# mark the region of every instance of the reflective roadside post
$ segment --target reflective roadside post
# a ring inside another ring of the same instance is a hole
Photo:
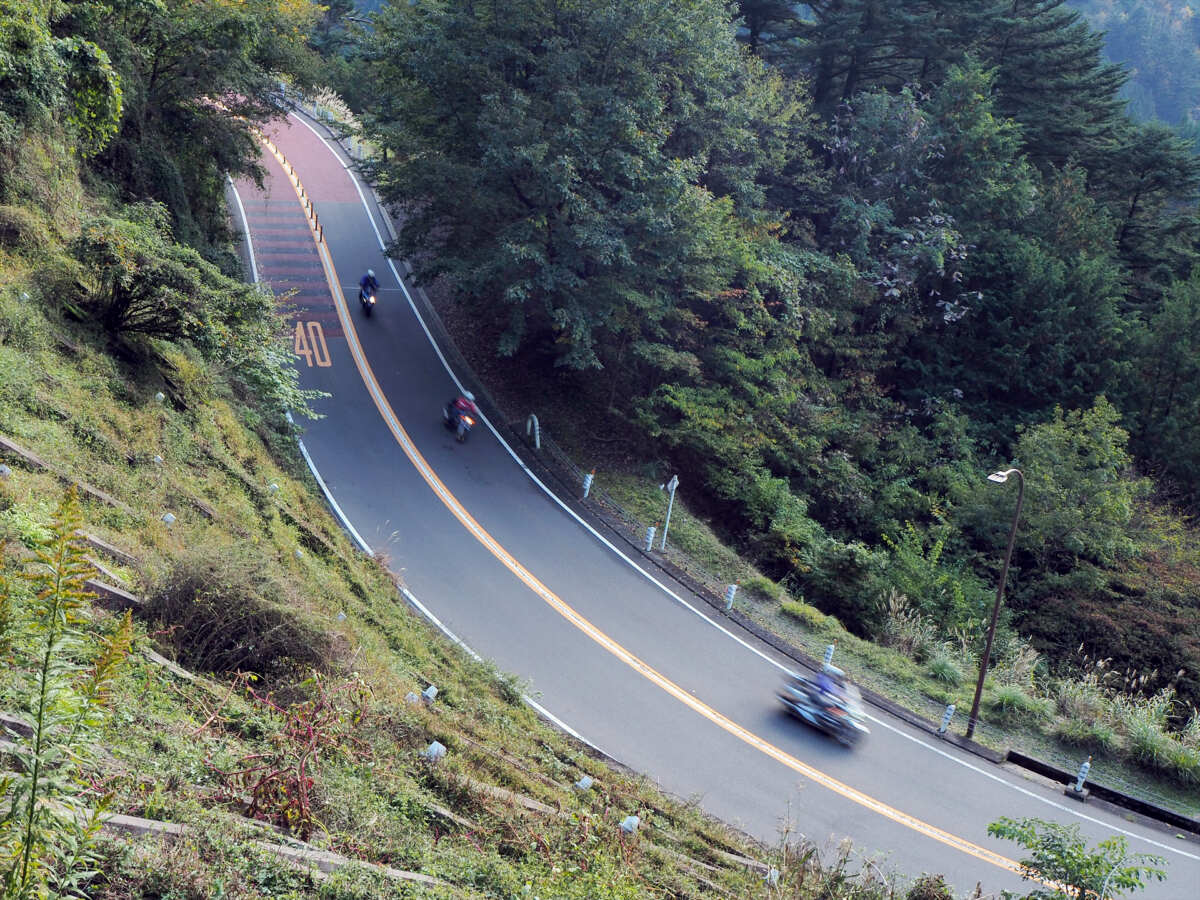
[[[668,491],[669,495],[668,507],[665,518],[661,539],[660,550],[665,550],[666,543],[673,505],[674,496],[679,483],[678,475],[673,475],[671,479],[664,485],[660,485],[660,489],[664,489]]]
[[[990,474],[987,479],[994,483],[1005,483],[1011,475],[1017,475],[1019,486],[1017,502],[1001,573],[999,578],[995,603],[992,613],[973,701],[964,737],[970,739],[974,734],[984,682],[990,658],[998,616],[1010,563],[1023,500],[1024,483],[1023,474],[1019,469],[1012,468]]]

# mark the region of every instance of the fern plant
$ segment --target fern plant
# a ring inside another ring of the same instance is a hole
[[[89,809],[84,800],[79,773],[91,754],[108,690],[132,644],[133,628],[128,612],[111,635],[92,640],[86,627],[89,595],[83,584],[92,571],[75,532],[80,525],[78,501],[73,488],[58,507],[49,535],[36,550],[36,559],[24,576],[32,582],[37,596],[22,618],[13,646],[23,683],[24,712],[33,732],[25,739],[14,734],[16,771],[0,779],[0,872],[5,900],[48,897],[81,896],[94,871],[93,843],[109,798],[102,798]]]

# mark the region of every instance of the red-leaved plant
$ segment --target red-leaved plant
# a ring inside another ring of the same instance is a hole
[[[369,698],[369,688],[356,676],[333,687],[318,672],[301,685],[311,694],[307,700],[286,706],[277,703],[274,695],[246,687],[249,697],[275,714],[283,725],[271,738],[269,750],[244,756],[236,769],[225,771],[208,763],[222,777],[223,787],[216,800],[241,804],[245,815],[280,826],[305,841],[314,830],[313,794],[321,758],[344,750],[352,738],[352,730],[361,724]]]

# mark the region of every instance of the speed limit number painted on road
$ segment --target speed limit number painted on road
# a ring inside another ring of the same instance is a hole
[[[331,366],[331,360],[321,323],[316,321],[296,322],[294,337],[294,351],[297,356],[305,359],[308,366],[327,367]]]

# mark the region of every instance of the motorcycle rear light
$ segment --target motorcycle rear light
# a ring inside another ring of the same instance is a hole
[[[469,426],[473,426],[475,424],[475,420],[469,416],[464,415],[463,418],[464,422]]]

